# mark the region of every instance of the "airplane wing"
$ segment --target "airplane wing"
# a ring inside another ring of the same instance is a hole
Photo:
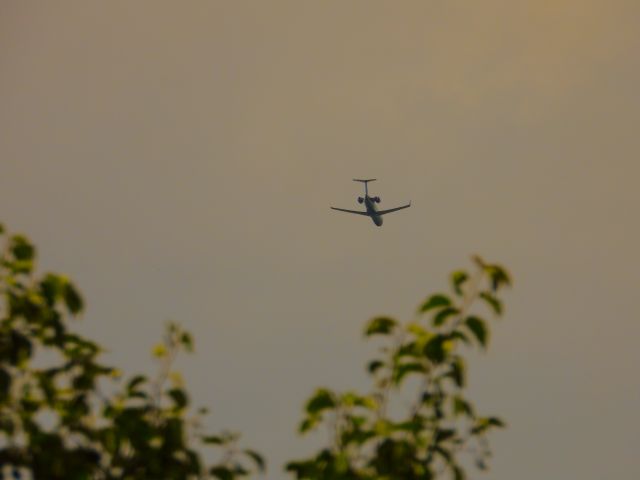
[[[407,208],[411,206],[411,203],[408,204],[403,206],[402,206],[390,209],[378,211],[378,215],[383,215],[389,213],[390,213],[403,209]]]
[[[359,214],[362,215],[369,216],[367,212],[351,210],[334,207],[329,207],[332,209],[349,213]]]

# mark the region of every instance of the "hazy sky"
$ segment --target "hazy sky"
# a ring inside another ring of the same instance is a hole
[[[473,395],[482,411],[503,415],[510,428],[491,437],[495,453],[488,479],[504,480],[640,478],[640,384],[638,380],[640,319],[637,296],[640,279],[638,192],[640,140],[640,3],[636,1],[557,0],[489,1],[424,0],[413,2],[336,1],[310,2],[67,2],[3,1],[0,5],[0,218],[10,229],[27,233],[40,248],[41,268],[69,273],[84,291],[89,308],[78,328],[112,348],[107,360],[129,371],[152,369],[149,351],[169,318],[179,320],[196,335],[197,354],[181,362],[196,404],[211,405],[210,427],[242,430],[246,443],[268,454],[271,480],[279,479],[282,461],[311,451],[314,441],[300,441],[295,433],[304,400],[320,385],[342,389],[368,386],[364,368],[369,348],[361,339],[362,323],[377,313],[407,319],[426,294],[443,288],[450,270],[468,265],[472,252],[507,265],[516,279],[515,287],[507,296],[507,318],[495,326],[489,353],[475,356],[470,368]],[[411,209],[388,216],[380,229],[367,219],[328,210],[329,204],[352,208],[361,188],[352,177],[378,177],[372,188],[387,208],[412,199]]]

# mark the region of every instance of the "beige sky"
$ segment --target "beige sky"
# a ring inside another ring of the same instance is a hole
[[[364,368],[368,350],[359,336],[364,320],[381,312],[407,319],[425,294],[442,289],[449,270],[467,265],[469,254],[479,253],[511,268],[517,283],[507,299],[507,319],[495,327],[490,353],[476,356],[471,367],[472,390],[480,408],[506,417],[510,429],[493,436],[495,456],[489,478],[503,480],[639,478],[640,386],[638,380],[640,321],[636,293],[640,284],[638,204],[640,97],[640,4],[636,1],[424,1],[414,2],[1,2],[0,16],[0,219],[12,229],[27,232],[40,247],[43,268],[68,272],[84,290],[90,309],[78,328],[111,346],[109,360],[129,370],[151,368],[148,351],[168,318],[178,319],[196,335],[198,354],[182,363],[196,403],[212,406],[211,427],[241,429],[248,443],[269,455],[272,479],[278,479],[282,461],[311,450],[314,441],[299,441],[294,432],[302,404],[315,386],[366,387]],[[354,208],[359,188],[350,178],[377,177],[372,189],[388,207],[412,199],[412,209],[388,217],[380,230],[367,220],[329,211],[329,204]]]

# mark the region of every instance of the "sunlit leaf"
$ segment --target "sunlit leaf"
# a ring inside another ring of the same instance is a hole
[[[152,352],[155,357],[160,358],[161,358],[167,355],[167,349],[164,343],[159,343],[154,347]]]
[[[429,335],[429,332],[421,325],[415,322],[410,322],[406,327],[407,331],[418,337]]]

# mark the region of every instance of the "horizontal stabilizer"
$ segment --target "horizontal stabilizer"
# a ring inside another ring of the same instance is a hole
[[[377,180],[375,179],[353,179],[353,181],[361,182],[365,183]]]

